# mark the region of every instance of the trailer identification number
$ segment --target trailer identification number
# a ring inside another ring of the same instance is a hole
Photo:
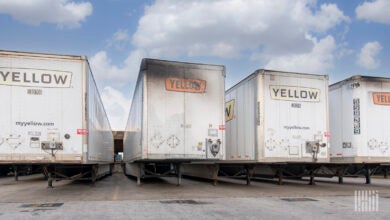
[[[27,94],[32,95],[42,95],[42,89],[28,89],[27,92]]]
[[[374,92],[375,93],[371,93],[373,94],[373,98],[374,104],[379,105],[390,105],[390,93],[386,93]]]
[[[205,91],[206,85],[206,81],[204,80],[195,79],[179,78],[166,78],[165,83],[166,90],[170,91],[183,92],[200,93],[204,93]]]
[[[277,100],[292,101],[313,102],[320,102],[320,90],[315,88],[300,87],[288,86],[272,86],[271,84],[270,88],[271,98]]]
[[[33,87],[54,88],[69,88],[71,84],[72,73],[65,71],[49,70],[39,69],[17,68],[8,68],[0,67],[0,85],[17,86]]]
[[[356,98],[354,99],[353,100],[353,116],[354,122],[353,120],[354,134],[356,135],[360,134],[361,130],[360,125],[360,99]]]

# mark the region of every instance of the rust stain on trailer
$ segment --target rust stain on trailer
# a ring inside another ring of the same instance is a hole
[[[206,85],[206,81],[204,80],[195,79],[177,78],[166,78],[165,83],[166,90],[170,91],[183,92],[200,93],[204,93],[205,91]]]
[[[373,94],[372,92],[374,104],[379,105],[390,105],[390,93],[384,93],[378,92],[374,92]]]

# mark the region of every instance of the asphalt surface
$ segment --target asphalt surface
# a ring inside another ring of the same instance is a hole
[[[47,183],[42,175],[21,176],[17,182],[11,177],[0,178],[0,219],[145,219],[315,219],[388,219],[390,214],[390,179],[384,179],[380,177],[372,179],[372,184],[367,185],[364,178],[344,178],[344,184],[338,184],[336,178],[316,178],[316,185],[308,185],[308,180],[285,180],[284,185],[277,185],[277,180],[254,180],[250,186],[245,185],[245,180],[235,179],[222,179],[217,186],[213,186],[211,181],[189,178],[184,178],[181,186],[176,186],[176,178],[149,179],[143,182],[141,186],[137,186],[135,180],[127,177],[119,171],[100,180],[94,185],[87,181],[58,181],[53,183],[54,188],[47,188]],[[374,210],[362,212],[356,209],[354,194],[356,190],[365,191],[370,190],[378,193],[378,210]]]

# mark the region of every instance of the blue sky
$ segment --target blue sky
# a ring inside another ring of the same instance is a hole
[[[296,0],[182,0],[149,0],[145,1],[135,0],[82,0],[0,0],[0,49],[64,54],[87,55],[94,74],[113,129],[120,130],[124,128],[141,59],[145,57],[182,61],[221,64],[225,65],[227,70],[226,87],[228,88],[257,69],[265,68],[269,69],[319,74],[329,74],[331,84],[356,74],[390,77],[390,1],[386,0],[334,1]]]

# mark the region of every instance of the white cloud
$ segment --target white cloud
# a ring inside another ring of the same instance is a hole
[[[241,1],[233,0],[216,0],[212,1],[196,0],[181,1],[165,0],[158,0],[153,4],[146,7],[144,16],[139,21],[139,25],[136,32],[133,36],[133,44],[138,48],[144,49],[153,56],[175,57],[180,55],[195,56],[214,56],[226,58],[239,57],[245,51],[255,52],[262,46],[266,53],[281,54],[288,52],[302,53],[311,49],[313,43],[304,38],[306,33],[324,33],[343,22],[349,22],[349,18],[334,4],[324,4],[318,7],[315,0],[303,0],[295,1],[285,0],[273,1],[245,0]]]
[[[141,61],[145,54],[141,50],[136,50],[131,52],[121,66],[114,65],[105,51],[100,51],[90,58],[90,65],[101,93],[102,100],[104,104],[111,126],[113,130],[122,130],[125,128],[126,120],[128,116],[130,105],[130,94],[124,94],[119,90],[124,86],[133,85],[138,75],[140,65]]]
[[[114,33],[112,37],[108,40],[108,46],[111,47],[113,46],[114,47],[119,50],[125,49],[124,48],[125,46],[131,42],[131,38],[128,33],[128,30],[124,29],[119,29],[118,31]]]
[[[104,105],[111,125],[112,130],[124,130],[126,122],[126,118],[128,117],[130,106],[130,100],[127,95],[125,96],[119,91],[111,87],[107,86],[102,91],[101,95],[102,101]]]
[[[304,25],[309,32],[311,30],[315,32],[323,33],[334,27],[339,24],[343,21],[348,22],[350,21],[349,17],[345,16],[343,12],[334,4],[322,4],[319,11],[318,11],[313,14],[307,6],[301,6],[299,10],[292,16],[300,18],[296,20]]]
[[[87,2],[83,2],[77,3],[73,1],[67,0],[0,0],[0,13],[9,14],[15,19],[24,23],[34,25],[38,25],[44,22],[57,24],[60,27],[74,28],[79,27],[81,22],[85,20],[86,17],[92,14],[93,7],[91,3]]]
[[[93,56],[92,56],[90,60],[91,68],[98,84],[100,88],[104,87],[105,85],[122,86],[129,83],[137,78],[140,65],[142,59],[146,54],[140,50],[135,50],[130,53],[124,62],[121,66],[114,65],[111,60],[107,55],[106,51],[100,51]]]
[[[376,1],[369,2],[365,2],[357,7],[355,11],[358,19],[362,19],[368,21],[376,22],[386,24],[390,24],[390,1],[388,0],[374,0]]]
[[[379,67],[380,65],[380,61],[375,59],[378,54],[382,49],[382,47],[379,42],[375,41],[376,42],[369,42],[365,44],[361,50],[359,55],[358,56],[357,64],[362,67],[366,69],[374,69]]]
[[[184,1],[166,0],[157,0],[145,8],[145,12],[139,21],[137,30],[130,40],[136,49],[130,53],[122,65],[114,65],[105,51],[100,51],[91,58],[91,65],[98,82],[110,83],[115,86],[120,86],[126,83],[134,82],[138,73],[140,61],[145,55],[162,58],[176,58],[180,56],[209,56],[227,58],[237,58],[249,53],[254,55],[260,53],[261,60],[267,62],[267,66],[291,71],[314,72],[320,72],[333,65],[333,52],[337,47],[334,39],[331,35],[318,40],[311,35],[324,35],[331,29],[344,22],[349,23],[349,18],[334,4],[324,4],[317,6],[315,0],[263,0],[188,0]],[[120,91],[105,88],[106,99],[113,99],[105,102],[106,107],[113,110],[109,112],[110,118],[118,117],[117,121],[125,121],[127,115],[122,117],[115,109],[124,109],[118,106],[113,97],[121,95]],[[118,30],[109,41],[113,45],[126,42],[128,39],[127,30]]]
[[[290,54],[272,57],[268,57],[268,62],[265,67],[267,69],[272,69],[277,70],[298,72],[315,73],[320,73],[324,74],[323,71],[333,66],[333,53],[337,46],[336,45],[333,37],[329,35],[319,41],[317,39],[307,35],[307,39],[311,40],[314,46],[313,46],[312,50],[306,53]]]

